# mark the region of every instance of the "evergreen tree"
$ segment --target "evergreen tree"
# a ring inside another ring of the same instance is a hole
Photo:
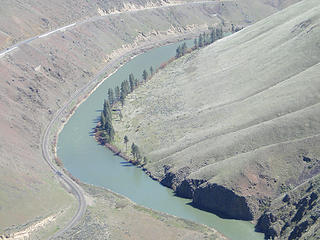
[[[134,158],[134,159],[138,160],[142,158],[141,157],[140,151],[138,147],[138,146],[133,143],[132,142],[131,148],[131,152]]]
[[[124,84],[126,90],[126,94],[127,92],[126,97],[130,92],[130,85],[128,80],[126,80],[125,79]]]
[[[132,142],[131,148],[131,152],[134,158],[135,158],[136,152],[136,145],[133,143]]]
[[[212,29],[210,35],[210,41],[211,43],[215,42],[216,38],[216,34],[215,29]]]
[[[103,113],[106,119],[111,116],[111,111],[109,103],[107,100],[104,100]]]
[[[110,117],[111,118],[106,118],[105,130],[108,136],[107,142],[109,142],[109,143],[114,141],[114,136],[115,134],[114,129],[112,123],[112,118]]]
[[[216,30],[216,35],[217,39],[221,39],[223,36],[223,34],[222,27],[218,28]]]
[[[182,56],[182,50],[180,44],[176,50],[176,58],[178,58]]]
[[[122,108],[124,106],[125,98],[124,94],[121,90],[120,97],[120,101],[122,105]]]
[[[198,47],[198,41],[196,37],[194,40],[194,49],[198,49],[199,45]]]
[[[186,54],[187,50],[187,46],[185,42],[184,42],[181,48],[181,52],[182,56]]]
[[[146,81],[148,77],[148,72],[145,70],[144,69],[142,76],[144,81]]]
[[[125,99],[129,92],[129,88],[126,82],[127,81],[123,81],[121,84],[120,97],[120,101],[122,96],[123,99]]]
[[[120,99],[120,90],[119,86],[116,86],[115,89],[115,101],[119,101]]]
[[[203,33],[203,46],[206,46],[207,44],[207,42],[206,33]]]
[[[110,105],[113,105],[114,103],[115,102],[113,89],[109,88],[108,91],[108,98]]]
[[[204,46],[203,42],[203,38],[202,34],[199,35],[198,44],[199,48],[200,48]]]
[[[103,112],[101,112],[101,121],[100,119],[101,125],[101,127],[103,130],[106,123],[106,118]]]
[[[127,136],[124,137],[124,142],[126,145],[126,153],[127,151],[127,144],[129,141]]]
[[[208,33],[205,33],[204,31],[203,36],[204,42],[204,46],[205,46],[209,44],[208,37]]]
[[[130,89],[129,87],[130,92],[134,92],[133,91],[135,87],[135,82],[134,75],[131,73],[129,76],[129,83]]]
[[[102,128],[105,132],[105,135],[102,136],[103,140],[109,143],[113,141],[115,133],[112,124],[112,115],[110,107],[109,102],[105,100],[103,110],[101,116],[101,122]]]

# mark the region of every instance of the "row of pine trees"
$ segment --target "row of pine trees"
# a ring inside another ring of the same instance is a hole
[[[124,80],[121,84],[121,86],[116,86],[114,89],[110,88],[108,90],[108,99],[104,99],[103,110],[101,113],[100,122],[98,129],[99,135],[99,139],[102,144],[110,143],[114,142],[115,132],[112,123],[112,108],[116,103],[120,102],[123,107],[125,100],[127,96],[131,93],[139,86],[147,81],[154,74],[154,70],[151,65],[149,74],[146,69],[142,73],[142,80],[140,81],[131,73],[128,78],[128,80]],[[142,165],[147,162],[147,158],[141,155],[139,147],[134,143],[132,143],[131,148],[131,153],[133,157],[133,162]],[[127,136],[124,137],[124,142],[126,145],[126,152],[127,150],[127,144],[129,140]],[[120,113],[120,118],[122,118],[121,111]]]
[[[121,102],[122,106],[124,105],[124,102],[127,96],[132,92],[140,85],[148,80],[149,74],[145,69],[142,74],[142,82],[138,81],[139,80],[133,76],[132,72],[129,76],[128,80],[124,80],[121,84],[121,86],[116,86],[114,89],[110,88],[108,90],[108,100],[104,99],[103,110],[101,113],[100,124],[99,130],[101,139],[105,143],[112,143],[114,140],[114,134],[115,134],[112,123],[112,109],[111,111],[112,106],[118,102]],[[153,67],[150,67],[150,75],[152,76],[154,73]],[[120,116],[121,118],[121,113]]]
[[[223,32],[222,28],[212,28],[210,32],[209,33],[205,32],[199,35],[199,37],[194,39],[194,45],[192,49],[188,49],[186,43],[183,43],[181,46],[180,44],[176,50],[176,53],[175,58],[179,58],[192,51],[206,46],[213,43],[218,40],[222,38],[223,38]]]
[[[147,81],[149,77],[149,74],[145,69],[142,74],[142,81],[140,81],[136,78],[134,76],[132,73],[129,76],[128,80],[124,80],[121,84],[121,86],[116,86],[114,89],[110,88],[108,90],[108,99],[110,106],[114,106],[113,105],[118,102],[122,102],[121,103],[123,107],[126,96],[135,90],[137,87]],[[153,67],[151,65],[150,70],[150,75],[151,77],[154,73]]]
[[[101,115],[100,126],[98,127],[100,140],[103,144],[107,143],[111,143],[114,141],[115,133],[112,123],[112,109],[113,105],[120,102],[123,107],[126,97],[142,84],[146,82],[148,79],[154,75],[154,70],[151,65],[150,72],[144,70],[142,74],[142,80],[140,81],[131,73],[128,78],[128,80],[124,80],[121,84],[121,86],[116,86],[114,89],[110,88],[108,90],[108,100],[104,100],[103,109]],[[199,37],[194,40],[194,46],[189,50],[185,42],[177,47],[175,58],[179,58],[183,56],[187,53],[192,51],[206,46],[222,38],[223,34],[222,28],[213,29],[208,33],[205,32],[199,35]],[[131,152],[135,162],[140,163],[146,163],[147,161],[146,157],[142,157],[138,146],[134,143],[132,143],[131,148]],[[127,150],[127,143],[130,141],[126,135],[123,140],[126,145],[126,152]],[[234,25],[232,29],[232,32],[234,32]],[[120,111],[120,113],[120,119],[122,116]]]

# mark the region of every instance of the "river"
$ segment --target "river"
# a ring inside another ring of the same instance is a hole
[[[58,139],[57,152],[58,156],[63,162],[65,167],[74,176],[78,178],[83,182],[107,188],[113,191],[126,196],[138,204],[163,212],[213,227],[214,228],[232,240],[256,240],[263,239],[263,235],[255,232],[253,224],[245,221],[223,219],[213,214],[195,208],[190,205],[191,200],[176,197],[171,189],[164,187],[157,182],[148,177],[142,170],[126,162],[117,156],[114,156],[109,150],[102,146],[98,145],[92,136],[92,131],[95,126],[100,115],[104,99],[107,98],[107,90],[121,84],[123,80],[127,79],[129,74],[132,73],[140,79],[144,69],[149,70],[151,65],[155,70],[159,65],[175,55],[175,50],[179,43],[169,45],[152,49],[134,58],[120,68],[97,88],[77,109],[64,128],[61,132]],[[188,45],[192,45],[193,41],[186,41]]]

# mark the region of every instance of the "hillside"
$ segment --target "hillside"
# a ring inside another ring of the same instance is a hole
[[[77,22],[90,20],[92,18],[102,17],[110,13],[116,13],[130,11],[138,9],[166,6],[181,5],[192,2],[204,2],[204,7],[208,6],[210,11],[210,6],[216,1],[207,1],[203,0],[193,1],[163,0],[124,0],[120,1],[114,0],[95,0],[91,1],[79,0],[66,1],[60,0],[53,1],[43,0],[20,1],[14,0],[5,0],[1,2],[0,11],[0,49],[7,47],[19,41]],[[267,1],[257,0],[253,1],[245,0],[239,1],[220,1],[226,5],[217,7],[215,10],[222,18],[228,21],[231,20],[237,24],[241,22],[246,25],[255,22],[260,19],[299,0],[271,0]]]
[[[317,176],[302,184],[287,193],[280,196],[272,202],[270,207],[259,219],[256,228],[259,231],[266,233],[266,238],[268,239],[277,238],[293,240],[294,239],[319,239],[320,233],[320,203],[319,199],[320,189],[320,175]]]
[[[224,29],[229,29],[231,24],[245,26],[275,12],[279,9],[297,1],[293,0],[281,1],[267,1],[257,0],[254,4],[248,0],[235,2],[231,1],[184,2],[166,1],[92,1],[41,1],[33,0],[25,1],[5,0],[0,5],[0,48],[3,49],[19,41],[77,22],[74,27],[35,39],[0,57],[0,74],[1,78],[0,89],[0,167],[0,233],[21,229],[39,220],[62,213],[50,226],[51,233],[64,226],[74,213],[77,206],[74,197],[60,183],[58,176],[52,172],[43,160],[41,148],[41,141],[44,131],[56,112],[61,108],[76,91],[95,78],[101,70],[108,66],[110,67],[105,75],[110,73],[122,62],[145,49],[189,36],[193,36],[212,26],[224,24]],[[50,141],[54,146],[54,138],[63,121],[52,129]],[[129,11],[137,8],[141,9],[138,11]],[[64,114],[69,115],[69,108]],[[107,14],[111,12],[119,14]]]
[[[125,135],[140,147],[142,152],[149,160],[145,170],[164,184],[174,189],[179,196],[192,198],[195,206],[218,213],[226,217],[249,220],[257,219],[274,199],[320,173],[320,152],[319,148],[320,84],[319,74],[320,70],[320,2],[315,0],[301,2],[287,8],[209,46],[179,59],[157,74],[146,84],[130,95],[122,111],[123,118],[122,122],[115,122],[117,138],[121,140]],[[123,143],[117,142],[118,145],[125,149]]]

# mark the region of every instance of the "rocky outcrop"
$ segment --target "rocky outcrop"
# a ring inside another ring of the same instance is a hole
[[[320,8],[318,0],[306,0],[267,19],[216,42],[205,49],[201,49],[179,59],[160,71],[147,83],[135,91],[128,99],[122,110],[123,119],[113,125],[120,140],[126,136],[140,147],[149,160],[145,167],[151,174],[161,180],[161,184],[173,188],[177,195],[193,199],[195,206],[214,212],[221,212],[226,216],[241,219],[257,219],[269,206],[272,200],[316,175],[320,172],[320,148],[320,124],[319,120],[320,114],[319,55],[311,55],[306,58],[301,58],[307,51],[312,53],[319,52],[319,38]],[[208,181],[199,185],[191,179],[202,179]],[[126,144],[120,142],[124,150]]]
[[[197,207],[215,213],[224,217],[229,218],[244,220],[253,220],[253,214],[248,205],[246,198],[238,195],[233,191],[222,186],[217,184],[204,183],[199,187],[195,190],[193,198],[193,204]]]
[[[194,195],[195,190],[202,184],[206,181],[202,179],[185,179],[177,186],[175,191],[178,196],[192,199]]]
[[[259,219],[256,226],[256,230],[265,234],[265,239],[287,239],[291,240],[298,239],[318,239],[320,235],[320,203],[319,199],[320,189],[320,174],[318,176],[292,190],[280,198],[275,200],[271,204],[271,206]]]
[[[176,171],[175,171],[168,166],[164,166],[165,176],[160,182],[163,185],[173,189],[177,196],[192,199],[192,202],[195,207],[209,211],[214,213],[223,217],[236,219],[247,220],[253,220],[253,214],[247,203],[247,199],[245,197],[237,195],[235,192],[223,186],[214,183],[214,184],[207,183],[205,179],[192,179],[188,177],[190,173],[190,167],[184,167]]]
[[[164,168],[165,175],[164,177],[160,182],[161,184],[167,187],[171,188],[175,191],[176,195],[180,197],[192,199],[194,195],[194,193],[198,186],[199,186],[205,182],[207,182],[203,179],[191,179],[187,177],[190,175],[191,171],[189,167],[184,167],[175,172],[174,171],[170,171],[170,167],[166,166]]]
[[[159,182],[163,185],[173,189],[174,190],[176,190],[177,186],[179,186],[184,179],[190,174],[190,168],[188,167],[184,167],[175,172],[171,171],[169,166],[164,166],[164,171],[165,175],[163,179]]]

